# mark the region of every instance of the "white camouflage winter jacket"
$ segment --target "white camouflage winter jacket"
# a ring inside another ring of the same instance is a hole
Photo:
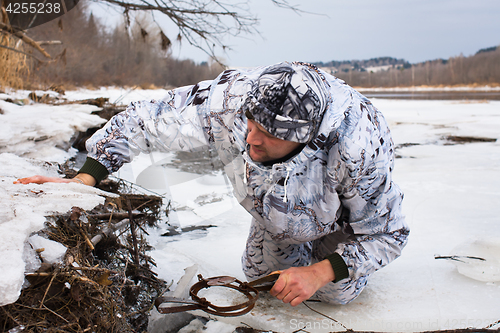
[[[272,239],[283,244],[297,244],[312,241],[334,232],[341,232],[350,237],[338,245],[336,251],[346,263],[350,278],[366,276],[397,258],[406,243],[409,231],[401,211],[402,192],[392,180],[392,171],[394,164],[394,147],[385,119],[370,101],[342,81],[308,64],[300,63],[283,63],[272,66],[246,70],[233,69],[224,71],[216,79],[172,90],[161,100],[133,102],[126,110],[113,118],[87,142],[88,157],[103,165],[111,174],[140,152],[147,153],[155,149],[174,151],[194,151],[211,147],[216,150],[233,185],[234,194],[239,201],[267,231]],[[274,115],[276,122],[281,121],[285,132],[273,128],[261,119],[260,123],[272,134],[281,138],[308,143],[301,152],[287,161],[266,167],[251,160],[246,151],[247,118],[244,111],[260,106],[255,94],[255,83],[264,72],[280,66],[294,69],[302,75],[302,81],[297,83],[294,75],[288,85],[293,86],[298,97],[310,95],[314,105],[323,109],[310,117],[313,121],[305,125],[305,121]]]

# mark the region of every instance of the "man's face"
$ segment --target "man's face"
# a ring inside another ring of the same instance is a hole
[[[253,120],[248,119],[248,131],[246,141],[249,145],[249,154],[252,160],[256,162],[266,162],[282,158],[289,154],[300,146],[300,143],[283,140],[275,137],[269,133],[259,124]]]

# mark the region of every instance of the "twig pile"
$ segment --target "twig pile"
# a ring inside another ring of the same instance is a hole
[[[48,217],[47,226],[42,232],[47,237],[64,245],[68,248],[62,264],[55,265],[43,264],[37,272],[27,276],[30,286],[23,290],[19,299],[15,303],[0,307],[0,332],[143,332],[147,329],[148,312],[153,306],[154,299],[167,289],[165,282],[157,278],[151,267],[155,265],[153,259],[146,254],[150,248],[145,239],[145,226],[154,224],[159,216],[162,203],[161,197],[135,194],[121,194],[119,198],[113,199],[89,212],[76,207],[66,214]]]

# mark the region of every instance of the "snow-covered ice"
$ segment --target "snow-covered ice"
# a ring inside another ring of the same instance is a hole
[[[32,252],[43,241],[32,238],[29,246],[27,240],[29,235],[43,228],[46,216],[54,212],[66,213],[74,205],[88,210],[104,202],[104,192],[75,183],[69,184],[20,185],[12,183],[17,179],[37,174],[49,176],[58,176],[56,162],[61,163],[76,154],[76,150],[70,149],[68,143],[77,130],[84,131],[89,127],[94,127],[105,122],[102,118],[90,113],[98,108],[87,105],[69,105],[53,106],[41,104],[35,104],[20,106],[0,99],[0,203],[0,267],[2,267],[2,277],[0,281],[0,305],[10,304],[18,299],[23,284],[25,271],[32,271],[37,268],[36,257]],[[48,263],[57,259],[58,246],[44,241],[44,250],[41,255],[46,257]]]
[[[76,131],[84,131],[88,128],[98,126],[106,121],[91,112],[99,109],[95,106],[87,105],[61,105],[55,106],[42,104],[18,105],[0,100],[1,119],[0,146],[0,153],[9,152],[20,156],[44,160],[48,156],[52,157],[51,162],[63,163],[78,152],[74,149],[70,149],[69,143]]]
[[[26,159],[10,153],[1,153],[0,158],[0,203],[0,267],[2,267],[2,277],[0,281],[0,305],[8,304],[17,300],[24,280],[25,264],[23,257],[25,250],[25,243],[29,235],[43,228],[46,216],[54,212],[65,213],[75,206],[85,209],[91,209],[104,201],[104,195],[112,196],[112,195],[90,187],[75,183],[64,184],[48,183],[42,185],[34,184],[25,185],[13,184],[16,179],[37,174],[49,176],[57,176],[57,170],[55,166]]]
[[[500,102],[397,100],[372,99],[373,104],[388,118],[399,157],[396,161],[394,178],[405,194],[404,209],[411,231],[409,241],[400,258],[372,276],[362,294],[350,304],[334,306],[318,303],[307,303],[310,307],[338,321],[333,321],[301,305],[292,307],[264,294],[260,297],[254,310],[244,316],[232,318],[215,318],[204,325],[194,321],[190,326],[201,332],[230,332],[242,323],[258,329],[292,333],[302,328],[310,332],[327,332],[345,329],[379,331],[419,331],[473,327],[483,328],[500,320],[500,282],[495,279],[500,239],[500,141],[457,144],[445,139],[450,135],[500,139]],[[132,165],[123,168],[117,176],[139,181],[144,186],[170,196],[176,209],[171,216],[172,222],[183,228],[195,225],[207,227],[167,238],[160,235],[165,229],[151,230],[150,242],[156,248],[152,251],[160,278],[177,283],[186,268],[196,263],[203,277],[228,275],[243,279],[240,262],[250,222],[250,216],[235,200],[223,174],[199,175],[159,167],[161,161],[172,156],[158,153],[151,156],[139,156]],[[11,277],[22,281],[23,267],[19,269],[24,243],[30,234],[42,226],[46,211],[64,211],[75,205],[87,208],[103,199],[96,190],[75,184],[18,185],[11,184],[15,178],[37,173],[54,174],[54,170],[44,164],[8,153],[0,154],[0,195],[2,203],[0,210],[0,264],[4,269],[15,266],[21,273]],[[66,92],[76,99],[102,97],[105,90],[110,96],[123,96],[123,90],[104,89],[96,92],[82,91]],[[473,259],[470,264],[434,258],[437,256],[476,256],[487,259],[489,266],[480,268]],[[2,277],[0,284],[0,304],[11,302],[13,297],[5,298],[5,281]],[[1,121],[6,114],[0,116],[0,126],[6,126],[6,121]],[[31,105],[34,109],[45,107],[41,105]],[[161,90],[153,98],[161,98]],[[22,155],[22,150],[10,151]],[[223,301],[225,295],[215,295]],[[51,161],[50,156],[40,159]],[[46,198],[40,205],[40,197]]]
[[[8,96],[20,100],[25,100],[29,98],[29,94],[33,92],[38,96],[48,95],[54,98],[65,99],[71,101],[83,100],[103,97],[109,99],[109,103],[120,105],[126,105],[133,101],[157,99],[160,99],[166,95],[167,90],[163,89],[140,89],[133,87],[102,87],[96,90],[83,88],[76,90],[66,91],[63,96],[54,91],[41,91],[37,90],[33,91],[29,90],[17,90],[13,91],[7,90]],[[0,99],[2,98],[2,94],[0,92]]]
[[[31,248],[36,251],[40,251],[40,256],[42,257],[43,261],[49,264],[53,264],[62,262],[67,249],[65,246],[57,242],[48,239],[36,234],[34,234],[28,238],[28,242]]]

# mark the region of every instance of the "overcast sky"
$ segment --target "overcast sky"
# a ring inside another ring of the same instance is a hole
[[[260,20],[257,27],[262,36],[248,35],[243,38],[233,37],[224,41],[234,49],[226,53],[217,53],[231,66],[256,66],[270,64],[285,60],[310,62],[338,60],[366,59],[387,56],[404,59],[412,63],[439,58],[445,59],[462,54],[466,56],[471,55],[483,48],[500,45],[500,0],[310,0],[306,1],[288,0],[290,4],[297,4],[300,9],[320,14],[298,14],[290,10],[279,8],[272,4],[271,0],[250,0],[250,9]],[[175,44],[173,55],[180,58],[188,58],[199,62],[207,60],[207,55],[185,44]],[[172,26],[165,24],[167,34],[173,41],[177,33]]]

